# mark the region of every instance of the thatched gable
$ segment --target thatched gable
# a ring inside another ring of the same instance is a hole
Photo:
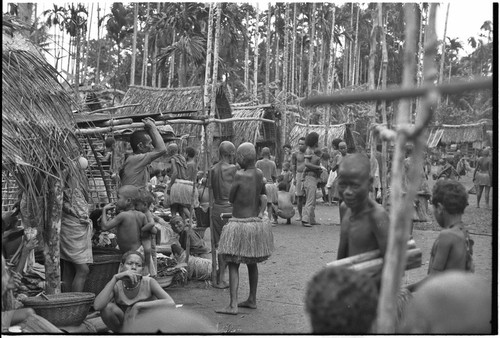
[[[355,150],[355,143],[353,135],[350,129],[350,124],[338,124],[336,125],[330,125],[328,132],[327,142],[326,144],[329,148],[331,146],[331,142],[336,138],[343,139],[346,143],[349,151]],[[295,124],[290,134],[290,145],[294,148],[298,146],[298,141],[300,137],[305,137],[307,134],[307,125],[299,123],[295,123]],[[325,125],[309,125],[309,132],[314,132],[318,133],[319,137],[319,148],[323,147],[325,145]]]
[[[443,125],[430,129],[427,143],[429,147],[433,148],[437,146],[440,142],[444,144],[474,143],[479,145],[487,139],[486,131],[487,129],[487,123],[481,122],[482,123],[455,125]]]
[[[233,105],[233,118],[243,118],[268,119],[272,122],[268,123],[261,121],[240,121],[234,122],[234,131],[233,142],[236,147],[245,142],[250,142],[254,144],[272,142],[278,142],[279,138],[279,131],[277,127],[273,122],[276,121],[276,112],[270,104],[265,105],[253,106],[237,106]]]

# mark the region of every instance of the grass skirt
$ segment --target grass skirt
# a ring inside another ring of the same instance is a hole
[[[268,259],[274,249],[274,243],[272,229],[269,222],[257,217],[243,219],[231,218],[227,224],[223,228],[219,244],[219,252],[224,258],[226,262],[237,263],[250,264],[262,262]]]
[[[174,183],[171,188],[170,195],[170,204],[180,204],[187,207],[191,206],[192,202],[193,182],[188,180],[176,179]],[[195,206],[194,204],[193,207],[197,207],[199,203],[198,200],[198,192],[195,188],[194,193]]]
[[[278,189],[275,183],[267,183],[265,186],[267,199],[267,203],[278,203]]]

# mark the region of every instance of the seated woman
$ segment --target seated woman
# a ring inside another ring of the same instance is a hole
[[[120,265],[120,272],[113,277],[95,299],[94,304],[95,310],[101,311],[101,317],[104,323],[114,332],[122,332],[122,328],[126,321],[136,317],[145,309],[169,307],[175,307],[175,303],[171,297],[164,291],[155,279],[142,275],[144,263],[144,256],[140,253],[136,251],[128,251],[122,257],[122,261]]]

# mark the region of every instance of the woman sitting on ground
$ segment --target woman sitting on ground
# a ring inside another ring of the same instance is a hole
[[[144,256],[140,253],[136,251],[128,251],[122,257],[122,261],[119,272],[111,279],[95,299],[94,304],[95,310],[101,311],[101,317],[104,323],[114,332],[121,332],[123,326],[126,321],[135,318],[142,310],[146,309],[168,307],[175,307],[175,303],[171,297],[165,292],[154,278],[143,276],[142,272],[144,264]]]

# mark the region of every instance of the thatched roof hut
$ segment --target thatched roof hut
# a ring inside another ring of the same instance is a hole
[[[352,132],[351,132],[349,124],[338,124],[336,125],[331,125],[328,129],[327,146],[330,147],[332,141],[336,138],[342,139],[346,142],[349,152],[355,151],[356,145]],[[298,141],[300,137],[305,137],[307,134],[307,128],[306,124],[299,123],[295,123],[295,124],[290,135],[290,143],[293,148],[298,146]],[[309,132],[315,132],[319,134],[319,146],[322,147],[324,146],[325,130],[325,125],[309,125]]]
[[[483,142],[488,142],[488,137],[487,132],[488,126],[487,122],[482,122],[473,124],[451,125],[443,125],[432,128],[430,130],[427,142],[428,148],[434,148],[440,145],[448,146],[452,144],[472,144],[472,148],[479,149],[483,148]]]
[[[257,151],[264,147],[270,147],[271,153],[280,159],[281,154],[280,119],[280,113],[270,104],[251,106],[247,106],[241,103],[232,105],[233,118],[244,118],[267,119],[269,123],[260,120],[250,121],[238,121],[234,122],[234,135],[232,141],[236,147],[245,142],[252,142],[256,147]]]

